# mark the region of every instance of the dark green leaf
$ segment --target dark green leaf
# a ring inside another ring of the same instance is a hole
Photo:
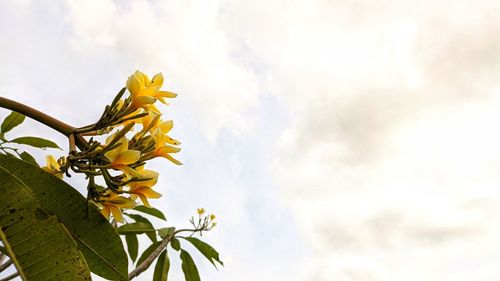
[[[170,241],[171,246],[174,250],[179,251],[180,249],[180,241],[178,239],[174,238],[172,238],[171,243]]]
[[[161,211],[157,209],[152,207],[150,208],[143,205],[139,205],[134,208],[134,210],[148,214],[156,217],[166,221],[166,217],[165,216]]]
[[[160,237],[164,239],[166,237],[170,234],[175,231],[175,227],[164,227],[166,228],[162,228],[158,230],[158,235],[159,233]]]
[[[89,205],[85,197],[72,187],[60,179],[29,163],[18,159],[13,159],[0,154],[0,166],[7,170],[27,185],[45,212],[56,215],[59,222],[63,224],[77,242],[80,250],[83,254],[92,272],[110,280],[128,280],[128,259],[120,238],[114,229],[94,205]]]
[[[138,222],[144,223],[150,225],[150,228],[153,229],[155,229],[154,228],[151,222],[147,219],[139,215],[135,214],[130,214],[126,213],[124,214]],[[157,237],[155,232],[146,232],[145,234],[150,238],[152,242],[156,242],[157,241]]]
[[[194,237],[179,237],[188,241],[200,251],[213,265],[217,268],[215,263],[213,262],[216,261],[223,266],[223,262],[219,260],[219,253],[212,247],[208,244]]]
[[[90,271],[86,262],[76,243],[66,229],[63,224],[59,223],[57,217],[42,210],[31,190],[33,187],[26,182],[17,177],[4,167],[0,165],[0,195],[0,226],[0,238],[22,279],[27,280],[91,280]],[[33,167],[31,164],[26,164]]]
[[[15,143],[27,145],[39,148],[56,148],[60,149],[60,148],[56,143],[52,142],[52,141],[37,137],[20,137],[10,141]]]
[[[133,262],[137,259],[138,253],[138,240],[137,235],[133,234],[129,234],[125,235],[125,238],[127,245],[128,252],[130,257]]]
[[[131,223],[125,224],[119,227],[118,226],[117,232],[122,235],[129,234],[140,234],[148,232],[154,232],[155,230],[149,225],[145,223],[137,222],[133,223]]]
[[[157,243],[152,243],[141,255],[137,262],[137,266],[138,265],[142,264],[143,261],[147,259],[154,250],[159,246],[161,242],[155,242]]]
[[[184,274],[185,278],[186,281],[200,281],[200,278],[199,273],[195,264],[192,258],[189,254],[189,253],[183,250],[181,250],[180,257],[182,261],[182,270]]]
[[[34,157],[30,154],[24,151],[20,155],[21,159],[22,159],[33,164],[37,166],[39,166]]]
[[[160,254],[155,267],[153,278],[153,281],[167,281],[168,273],[170,266],[170,261],[166,250]]]
[[[14,111],[5,118],[1,125],[1,132],[4,134],[19,125],[25,120],[25,116],[21,114]]]

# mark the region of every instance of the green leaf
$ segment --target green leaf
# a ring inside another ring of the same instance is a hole
[[[192,258],[189,254],[189,253],[183,250],[181,250],[180,257],[182,261],[182,270],[184,274],[185,278],[186,281],[201,281],[200,278],[199,273],[195,264]]]
[[[164,228],[160,228],[158,231],[158,235],[159,233],[160,237],[164,239],[166,237],[170,234],[175,231],[175,227],[166,227]]]
[[[220,265],[224,266],[223,262],[219,260],[219,253],[212,247],[208,244],[194,237],[179,237],[188,241],[200,251],[217,269],[216,263],[215,265],[214,261],[217,261]]]
[[[171,243],[170,241],[171,246],[174,250],[179,251],[180,249],[180,241],[178,239],[174,238],[172,238]]]
[[[56,148],[61,149],[56,143],[52,142],[52,141],[37,137],[20,137],[10,141],[10,142],[27,145],[38,148]]]
[[[21,159],[31,163],[37,166],[39,166],[37,162],[34,157],[30,154],[24,151],[24,152],[21,153],[20,156]]]
[[[154,242],[156,243],[152,243],[141,255],[137,262],[137,266],[138,265],[142,264],[143,261],[147,259],[154,250],[159,246],[161,242]]]
[[[155,208],[151,207],[150,208],[143,205],[139,205],[134,208],[134,210],[148,214],[156,217],[166,221],[166,218],[164,214],[159,210]]]
[[[148,232],[154,232],[155,230],[149,225],[145,223],[139,222],[134,222],[136,223],[131,223],[125,224],[119,227],[118,226],[117,232],[122,235],[129,234],[140,234]]]
[[[133,262],[137,259],[138,253],[138,240],[137,235],[133,234],[129,234],[125,235],[125,238],[127,245],[128,252],[130,257]]]
[[[42,210],[28,185],[3,167],[0,167],[0,195],[0,226],[0,238],[22,279],[27,280],[91,280],[90,271],[86,262],[76,243],[63,225],[58,222],[58,218]]]
[[[101,215],[99,210],[93,205],[88,204],[86,198],[68,184],[40,168],[22,160],[10,158],[0,154],[0,166],[25,183],[36,198],[40,206],[45,212],[56,215],[59,222],[63,224],[77,242],[80,250],[83,254],[92,272],[109,280],[128,280],[128,259],[119,236],[107,220]]]
[[[4,134],[11,130],[22,123],[25,119],[25,115],[13,111],[5,118],[1,125],[1,130],[2,134]]]
[[[136,214],[133,214],[123,213],[127,216],[133,219],[137,222],[145,223],[146,224],[150,225],[150,228],[153,229],[155,229],[154,228],[151,222],[147,219],[141,216]],[[146,232],[145,234],[149,237],[152,242],[157,242],[157,237],[155,232]]]
[[[167,281],[168,273],[170,266],[170,261],[166,250],[160,254],[155,267],[153,278],[153,281]]]

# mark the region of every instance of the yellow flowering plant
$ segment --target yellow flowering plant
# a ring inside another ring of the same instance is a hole
[[[49,277],[56,277],[62,280],[90,280],[92,272],[110,280],[131,280],[146,270],[156,261],[153,280],[166,280],[170,265],[167,246],[178,252],[186,280],[200,280],[197,268],[189,253],[181,247],[180,240],[187,241],[214,265],[223,265],[218,253],[210,245],[193,236],[212,230],[216,225],[214,214],[207,215],[204,208],[197,209],[197,219],[190,217],[191,228],[177,229],[171,226],[155,227],[148,216],[166,222],[165,214],[153,206],[150,201],[161,197],[163,192],[157,185],[160,173],[146,168],[148,161],[157,158],[163,158],[176,165],[183,164],[172,155],[181,152],[180,142],[170,136],[175,123],[171,120],[164,120],[162,111],[156,106],[157,101],[168,106],[167,99],[176,98],[176,94],[162,89],[164,79],[161,73],[154,75],[151,79],[144,73],[137,71],[126,79],[126,86],[121,89],[96,122],[82,127],[74,127],[25,105],[0,97],[0,106],[14,111],[3,121],[0,131],[0,180],[7,183],[0,187],[0,192],[11,195],[0,197],[0,268],[8,268],[1,262],[6,259],[17,268],[17,274],[24,280],[39,280],[38,272],[29,271],[29,264],[42,262],[37,260],[43,240],[33,245],[32,255],[18,255],[15,241],[25,239],[17,232],[11,230],[12,226],[21,225],[24,217],[31,217],[35,226],[43,218],[40,228],[52,225],[54,229],[65,228],[70,235],[57,233],[58,237],[72,245],[72,256],[61,257],[78,263],[72,268],[76,275],[63,266],[64,260],[57,267],[47,263],[44,267],[52,269],[44,273]],[[39,148],[59,148],[54,142],[36,137],[22,137],[9,140],[4,135],[24,121],[25,115],[54,129],[68,137],[69,153],[57,159],[51,155],[46,156],[46,165],[40,168],[35,158],[21,148],[27,145]],[[83,174],[88,181],[85,198],[61,179],[65,176],[71,178],[72,174]],[[138,235],[147,235],[152,242],[142,254],[138,255]],[[123,255],[124,249],[119,234],[125,239],[130,260],[136,264],[136,268],[128,273],[128,258]],[[30,202],[30,208],[22,207],[23,202]],[[40,235],[41,239],[56,239]]]

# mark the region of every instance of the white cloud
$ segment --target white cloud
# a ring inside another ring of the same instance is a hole
[[[240,38],[262,58],[269,67],[269,88],[290,108],[294,123],[282,135],[276,146],[280,149],[274,160],[274,175],[288,204],[295,212],[303,233],[315,256],[309,263],[309,280],[425,280],[495,280],[500,274],[490,266],[498,256],[487,250],[488,245],[497,245],[499,229],[494,222],[499,218],[493,214],[499,179],[497,170],[500,151],[497,147],[499,136],[494,130],[499,104],[495,96],[499,90],[497,54],[499,23],[493,11],[499,7],[497,2],[458,1],[451,5],[445,2],[375,1],[347,2],[338,1],[292,2],[275,1],[271,3],[255,1],[251,4],[229,2],[225,19],[231,35]],[[460,276],[453,275],[454,268],[464,268]],[[485,262],[474,266],[470,256]]]

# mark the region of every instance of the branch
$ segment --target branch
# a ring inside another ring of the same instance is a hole
[[[149,267],[153,262],[162,252],[166,247],[171,240],[175,237],[175,235],[181,232],[185,232],[188,231],[193,232],[200,231],[197,229],[181,229],[171,233],[166,237],[165,237],[157,248],[139,265],[131,272],[130,272],[128,276],[130,280],[137,276],[149,268]]]
[[[29,117],[48,126],[57,131],[68,137],[77,129],[65,123],[33,108],[15,101],[2,97],[0,97],[0,107],[12,110]],[[87,141],[80,135],[75,135],[78,147],[82,149],[88,145]]]
[[[146,270],[152,263],[161,253],[175,235],[178,232],[173,232],[166,237],[165,237],[158,247],[138,266],[131,272],[130,272],[128,276],[130,280],[137,276]]]

